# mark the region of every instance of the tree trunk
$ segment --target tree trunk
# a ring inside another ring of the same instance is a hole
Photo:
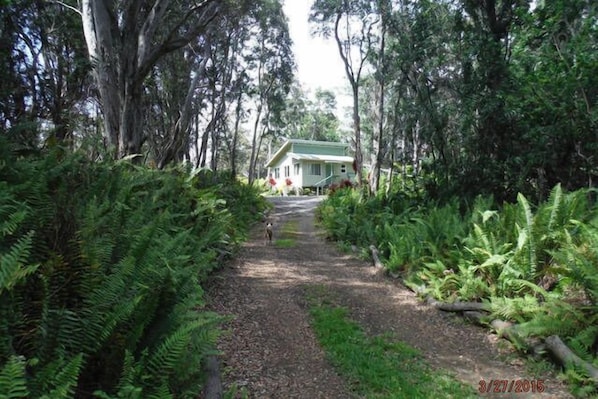
[[[212,125],[214,121],[213,120],[209,122],[209,123],[202,135],[200,150],[200,153],[198,157],[198,163],[199,167],[203,168],[206,166],[207,158],[207,150],[208,144],[209,134],[212,128],[211,125]]]
[[[125,84],[126,89],[124,95],[121,100],[121,107],[119,137],[118,158],[122,158],[129,155],[141,155],[141,146],[143,142],[142,116],[141,105],[141,88],[132,83],[130,84]],[[136,159],[141,158],[136,156]]]
[[[381,17],[380,30],[380,43],[379,56],[376,76],[377,76],[379,94],[378,97],[377,120],[378,124],[376,132],[372,133],[372,149],[370,179],[370,194],[374,195],[378,192],[382,159],[382,153],[384,130],[384,115],[386,82],[385,51],[386,21],[386,13],[388,10],[388,4],[384,1],[380,3],[380,13]]]
[[[432,306],[440,310],[447,311],[455,312],[470,311],[489,311],[490,309],[489,304],[477,302],[460,302],[450,303],[440,302],[430,297],[427,299],[427,303]]]
[[[262,104],[258,104],[257,108],[257,112],[253,128],[252,141],[252,145],[249,163],[249,172],[248,181],[251,186],[255,178],[255,168],[258,149],[257,148],[258,137],[259,123],[261,119],[262,108]]]
[[[357,185],[361,185],[362,181],[362,171],[363,159],[361,145],[361,128],[359,112],[359,88],[360,76],[363,65],[368,55],[363,53],[358,68],[354,69],[350,56],[345,52],[350,50],[344,50],[344,43],[339,34],[339,25],[343,15],[343,11],[339,11],[336,17],[334,29],[335,38],[340,56],[344,64],[346,75],[352,88],[353,102],[353,124],[355,151],[354,158],[354,166],[356,177],[356,181]]]
[[[144,2],[137,0],[128,1],[121,10],[117,10],[117,2],[105,0],[80,0],[80,6],[84,33],[90,59],[94,66],[94,75],[100,96],[107,140],[116,157],[140,153],[144,139],[143,132],[142,104],[143,82],[159,59],[166,54],[178,50],[200,35],[219,14],[222,3],[214,0],[206,0],[191,10],[178,21],[164,21],[172,15],[168,11],[171,1],[167,0],[156,0],[151,8],[144,9]],[[167,25],[171,25],[173,30],[157,33]],[[191,23],[191,16],[196,16],[195,20]]]
[[[352,84],[353,92],[353,124],[355,148],[354,161],[356,180],[357,184],[361,186],[362,178],[362,168],[363,162],[361,146],[361,129],[359,111],[359,103],[358,84]]]
[[[237,147],[239,131],[239,126],[241,121],[242,105],[242,90],[239,89],[237,100],[234,129],[231,148],[230,150],[231,166],[231,173],[234,178],[237,174]]]
[[[119,153],[120,99],[117,84],[119,77],[115,67],[117,63],[114,54],[114,46],[111,29],[110,15],[104,2],[92,0],[82,0],[81,8],[83,28],[90,58],[95,65],[93,71],[100,97],[100,104],[104,119],[104,129],[108,145],[115,156]]]
[[[171,131],[171,136],[163,155],[158,164],[158,168],[163,168],[170,162],[179,160],[180,153],[189,138],[188,133],[190,129],[192,115],[193,101],[195,97],[195,92],[200,80],[204,75],[208,57],[204,56],[191,82],[190,82],[186,96],[178,117]]]

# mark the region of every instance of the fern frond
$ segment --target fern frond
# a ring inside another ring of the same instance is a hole
[[[525,225],[522,231],[520,231],[520,238],[523,231],[525,234],[525,242],[527,242],[526,248],[527,246],[528,268],[527,273],[530,278],[534,277],[536,271],[537,263],[534,230],[534,217],[527,199],[520,192],[517,197],[517,200],[520,205],[524,215],[525,221]],[[518,241],[518,248],[520,246],[519,239]],[[521,247],[523,250],[523,242]]]
[[[15,203],[13,203],[12,198],[5,192],[6,197],[0,199],[0,237],[5,237],[14,234],[19,225],[21,224],[28,214],[27,210],[23,206],[19,206]]]
[[[129,294],[131,277],[135,270],[135,259],[128,258],[122,260],[119,264],[117,270],[105,280],[103,284],[96,288],[85,301],[89,305],[84,310],[82,323],[86,333],[86,343],[85,348],[89,350],[95,350],[100,347],[108,338],[112,333],[117,325],[127,319],[133,312],[140,302],[142,298],[140,294],[134,295]]]
[[[0,371],[0,396],[4,399],[8,399],[25,398],[29,397],[29,392],[27,388],[25,372],[26,362],[24,358],[20,356],[11,356]]]
[[[73,397],[79,374],[83,361],[83,354],[80,353],[73,358],[61,367],[52,367],[57,370],[57,372],[50,381],[49,385],[53,386],[50,392],[40,397],[40,399],[65,399]]]
[[[572,305],[557,299],[548,301],[542,304],[542,307],[533,316],[530,320],[520,325],[522,333],[531,336],[546,337],[552,335],[558,335],[561,337],[568,337],[574,335],[584,323],[584,320],[588,318],[581,310]]]
[[[148,371],[156,378],[172,372],[176,367],[177,362],[186,350],[191,340],[193,332],[206,324],[205,320],[196,320],[196,321],[185,324],[169,335],[150,356],[148,363]]]
[[[524,295],[524,296],[512,298],[502,297],[495,297],[491,299],[491,306],[492,314],[506,320],[513,320],[521,323],[528,320],[542,308],[536,297],[529,295]]]
[[[552,231],[556,224],[562,211],[563,194],[560,182],[552,190],[549,198],[550,206],[551,211],[547,227],[547,231]]]
[[[39,265],[25,265],[29,256],[33,238],[33,232],[31,231],[19,239],[16,243],[12,245],[8,252],[0,255],[0,293],[10,290],[23,279],[36,270]]]
[[[158,386],[148,397],[148,399],[174,399],[174,397],[169,388],[167,384],[163,382],[163,383]]]
[[[122,373],[115,391],[116,391],[116,397],[112,396],[102,391],[95,391],[93,395],[101,399],[119,399],[123,398],[132,399],[143,399],[143,390],[141,386],[137,386],[137,380],[141,378],[141,362],[136,362],[134,357],[130,351],[126,350],[124,355]],[[145,351],[141,356],[143,360],[145,356]]]
[[[570,340],[569,345],[572,350],[579,356],[585,360],[591,362],[593,357],[591,353],[594,347],[598,342],[598,325],[589,325],[579,332]]]

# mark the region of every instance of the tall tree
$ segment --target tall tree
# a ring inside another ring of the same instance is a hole
[[[517,116],[522,133],[519,140],[516,168],[520,171],[519,190],[536,194],[540,200],[547,196],[551,188],[558,183],[569,189],[584,187],[595,187],[598,183],[598,56],[596,45],[598,38],[598,8],[591,1],[563,1],[540,2],[533,12],[526,14],[523,22],[515,28],[511,66],[513,79],[517,82],[516,89],[507,99],[507,106],[511,114]]]
[[[258,24],[258,30],[253,51],[254,57],[250,64],[253,70],[248,70],[248,74],[255,76],[255,85],[252,91],[255,109],[251,142],[251,151],[248,175],[251,184],[257,176],[258,162],[262,143],[265,135],[274,133],[276,126],[280,121],[285,99],[292,82],[294,64],[291,47],[291,42],[288,30],[288,23],[280,2],[276,0],[266,0],[256,11],[256,17]]]
[[[377,39],[377,47],[374,51],[375,70],[374,75],[377,85],[377,101],[376,116],[377,124],[371,136],[371,163],[369,183],[370,193],[375,196],[379,188],[380,173],[383,156],[385,121],[385,113],[386,85],[389,78],[387,69],[386,52],[386,39],[388,30],[388,26],[392,11],[392,3],[388,0],[377,0],[376,5],[379,16]]]
[[[469,114],[463,129],[470,132],[469,136],[472,141],[465,146],[466,152],[470,150],[462,187],[470,187],[494,194],[500,199],[516,196],[516,189],[511,183],[517,178],[511,173],[518,173],[517,169],[508,167],[509,155],[517,140],[518,133],[516,123],[509,114],[504,99],[508,92],[512,91],[509,66],[511,52],[512,36],[511,32],[520,14],[528,9],[529,0],[463,0],[461,17],[459,25],[466,41],[462,44],[469,48],[469,55],[463,59],[463,79],[462,100]]]
[[[61,7],[56,4],[31,0],[9,3],[0,9],[0,61],[4,72],[0,82],[0,115],[4,128],[10,130],[10,137],[21,144],[30,147],[37,146],[40,138],[49,139],[48,143],[55,143],[72,145],[72,134],[78,127],[77,121],[84,112],[83,102],[88,98],[89,84],[88,74],[89,65],[86,61],[85,46],[81,31],[80,20],[74,15],[61,13]],[[43,137],[38,134],[42,125],[44,132]]]
[[[316,32],[325,37],[329,37],[333,35],[338,47],[339,54],[344,64],[347,78],[350,84],[353,98],[353,122],[355,155],[354,153],[356,179],[359,184],[362,180],[362,169],[363,163],[359,103],[360,86],[363,69],[371,50],[373,30],[377,17],[372,11],[372,3],[367,0],[316,0],[312,6],[309,19],[313,24]]]
[[[339,141],[341,137],[339,130],[340,123],[336,113],[337,103],[335,94],[331,91],[318,88],[314,94],[314,98],[307,98],[307,94],[298,86],[293,86],[286,100],[286,108],[283,116],[284,122],[284,128],[283,135],[287,138],[326,141]]]
[[[115,156],[120,157],[132,154],[139,154],[145,138],[142,117],[142,95],[145,80],[158,60],[165,55],[186,46],[191,40],[205,33],[218,16],[226,12],[227,2],[212,0],[205,0],[184,8],[169,0],[156,0],[151,5],[142,0],[122,1],[96,0],[80,0],[80,10],[90,59],[94,66],[94,74],[100,97],[108,143],[114,150]]]

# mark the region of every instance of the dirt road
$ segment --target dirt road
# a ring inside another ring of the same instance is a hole
[[[307,285],[321,285],[332,291],[350,311],[352,317],[370,334],[392,333],[401,340],[419,349],[433,367],[446,370],[477,389],[481,381],[535,379],[525,373],[521,360],[499,353],[496,336],[485,329],[467,324],[457,317],[446,314],[421,303],[411,291],[394,281],[373,275],[371,264],[338,251],[334,244],[326,241],[314,225],[314,210],[321,199],[313,197],[280,197],[271,199],[274,205],[270,218],[274,224],[274,239],[280,238],[281,230],[292,230],[293,234],[284,247],[266,244],[261,226],[257,227],[237,258],[218,275],[210,286],[209,295],[210,307],[221,314],[231,316],[231,320],[224,327],[226,331],[219,344],[222,377],[226,388],[235,385],[246,390],[250,398],[306,398],[345,399],[355,397],[349,386],[328,362],[311,329],[304,291]],[[554,376],[542,376],[547,390],[542,394],[493,394],[485,396],[505,398],[570,398],[563,386]]]

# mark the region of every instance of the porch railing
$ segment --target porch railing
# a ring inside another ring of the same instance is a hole
[[[314,186],[316,189],[316,195],[320,195],[319,191],[321,190],[323,195],[323,190],[326,185],[331,183],[334,178],[339,177],[336,175],[331,175],[315,183]]]

